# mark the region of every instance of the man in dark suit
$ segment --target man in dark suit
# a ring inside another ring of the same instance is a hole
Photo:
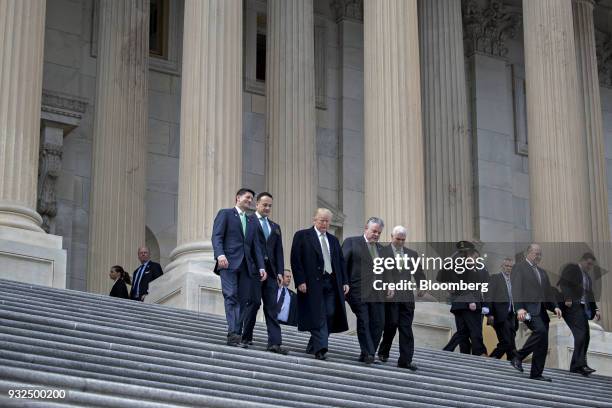
[[[141,264],[133,273],[133,284],[130,293],[130,299],[139,301],[143,301],[148,293],[149,283],[161,276],[163,273],[161,265],[150,260],[150,250],[145,246],[138,248],[138,258]]]
[[[292,278],[291,270],[285,269],[283,275],[283,279],[277,293],[276,299],[278,312],[277,317],[279,323],[291,326],[297,326],[297,294],[289,288]]]
[[[263,248],[265,243],[260,241],[260,236],[257,232],[257,221],[255,217],[247,215],[246,211],[250,208],[254,195],[252,190],[242,188],[236,194],[235,200],[236,206],[232,208],[222,209],[216,215],[213,226],[212,239],[212,244],[216,261],[214,272],[220,275],[222,291],[228,328],[227,345],[247,347],[248,342],[242,342],[242,328],[247,316],[251,316],[261,300],[261,282],[267,278],[264,263]]]
[[[263,251],[265,268],[268,277],[261,285],[261,297],[263,301],[265,318],[268,336],[267,351],[287,355],[287,350],[281,347],[282,341],[281,329],[277,317],[277,293],[279,285],[283,278],[284,260],[280,226],[269,219],[273,202],[273,196],[267,192],[260,192],[256,198],[256,211],[255,216],[257,221],[256,228],[259,238],[258,242],[264,242]],[[250,312],[245,318],[242,334],[242,341],[251,343],[257,315],[261,302],[256,302]]]
[[[475,355],[487,355],[482,334],[482,315],[489,312],[488,307],[480,290],[458,290],[451,292],[451,311],[454,315],[457,330],[456,334],[444,348],[445,351],[453,351],[456,346],[470,342],[471,353]],[[467,241],[458,241],[457,246],[458,251],[454,256],[458,265],[471,265],[453,269],[443,269],[438,273],[437,281],[455,283],[462,281],[469,283],[479,283],[488,282],[488,273],[484,267],[480,269],[474,266],[476,258],[480,256],[473,244]],[[464,350],[469,348],[465,345]]]
[[[342,247],[350,289],[347,300],[357,320],[357,332],[361,353],[358,360],[367,364],[373,363],[375,359],[375,354],[383,332],[385,313],[384,303],[372,297],[372,286],[368,284],[372,281],[373,260],[381,255],[382,248],[378,242],[384,227],[384,222],[380,218],[372,217],[367,220],[363,235],[345,238]]]
[[[518,325],[517,321],[512,297],[511,274],[514,261],[510,258],[504,258],[501,273],[491,276],[490,280],[489,289],[486,296],[489,302],[489,313],[487,317],[488,324],[493,326],[498,339],[498,343],[495,349],[488,356],[499,359],[505,354],[507,359],[510,360],[516,355],[516,347],[515,338]]]
[[[344,298],[349,290],[342,250],[336,237],[327,232],[333,214],[327,209],[318,209],[315,214],[312,228],[301,230],[296,232],[293,239],[291,253],[291,265],[298,291],[298,331],[310,331],[311,335],[306,352],[314,354],[316,359],[325,360],[328,349],[328,338],[330,333],[340,332],[348,330]]]
[[[563,270],[558,285],[560,289],[563,302],[561,305],[563,317],[572,332],[574,339],[574,349],[571,361],[570,371],[587,376],[596,371],[587,365],[587,352],[590,339],[590,330],[588,321],[594,319],[598,321],[601,317],[600,312],[595,302],[593,291],[593,282],[590,276],[597,260],[592,253],[584,253],[577,264],[569,264]]]
[[[511,361],[513,367],[522,372],[522,360],[533,352],[530,376],[531,379],[551,382],[551,379],[542,375],[548,350],[548,332],[550,320],[546,310],[553,311],[560,319],[561,311],[556,302],[546,271],[538,266],[542,258],[542,250],[539,244],[532,243],[528,248],[525,254],[525,260],[517,263],[512,269],[511,276],[512,295],[518,320],[525,323],[532,333],[521,350],[518,350],[515,356]]]
[[[418,368],[412,361],[414,353],[414,338],[412,330],[412,326],[414,315],[415,303],[413,291],[408,290],[399,292],[393,292],[388,295],[394,300],[388,300],[385,304],[385,326],[382,341],[378,349],[378,358],[385,363],[388,359],[389,354],[396,331],[399,329],[399,348],[400,354],[397,364],[399,368],[407,368],[414,371]],[[407,233],[406,227],[401,226],[395,226],[391,235],[392,239],[390,245],[382,249],[381,256],[385,258],[418,258],[418,253],[404,246]],[[417,284],[427,279],[421,267],[415,270],[407,269],[402,270],[394,269],[391,278],[392,282],[399,282],[403,279],[408,280],[413,279]],[[424,292],[419,290],[416,295],[422,296]],[[409,263],[409,267],[413,266]]]

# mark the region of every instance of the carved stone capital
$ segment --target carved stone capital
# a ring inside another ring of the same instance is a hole
[[[601,85],[607,87],[612,87],[612,35],[600,31],[596,31],[596,50],[599,80]]]
[[[363,22],[363,0],[333,0],[330,5],[330,6],[335,13],[336,21],[339,22],[345,19],[354,20],[354,21]]]
[[[463,12],[464,34],[464,42],[465,52],[469,55],[479,52],[498,57],[505,57],[508,52],[506,45],[506,40],[510,38],[515,38],[522,25],[522,18],[520,12],[512,10],[505,6],[502,0],[487,0],[483,2],[476,0],[463,0],[462,6]]]
[[[57,214],[56,183],[61,171],[63,140],[64,136],[78,126],[87,107],[87,102],[80,98],[65,94],[43,90],[41,105],[41,138],[39,148],[39,159],[37,209],[43,220],[42,227],[47,233],[53,234],[55,230],[54,218]]]

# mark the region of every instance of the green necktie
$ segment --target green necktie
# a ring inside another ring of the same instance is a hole
[[[373,260],[374,259],[377,257],[375,245],[374,243],[367,243],[369,249],[370,254]]]
[[[246,238],[246,229],[247,223],[246,216],[245,212],[242,212],[240,215],[241,222],[242,226],[243,233]]]

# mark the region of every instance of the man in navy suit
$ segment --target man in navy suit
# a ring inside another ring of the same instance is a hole
[[[348,330],[344,298],[348,294],[349,288],[342,251],[339,243],[336,237],[327,232],[333,214],[327,209],[320,209],[316,211],[313,222],[313,227],[296,232],[293,239],[291,253],[291,266],[298,292],[298,331],[310,331],[311,335],[306,352],[315,355],[316,359],[325,360],[328,349],[328,338],[330,333],[340,332]]]
[[[550,320],[547,313],[547,309],[553,312],[561,319],[561,310],[556,304],[548,276],[545,270],[538,266],[542,258],[542,250],[540,245],[534,243],[529,245],[525,255],[525,260],[519,262],[512,267],[511,278],[512,295],[518,320],[524,322],[532,332],[522,349],[517,351],[511,362],[512,366],[522,372],[522,360],[533,352],[530,376],[531,379],[550,382],[551,379],[542,375],[548,350],[548,333]]]
[[[160,264],[157,263],[150,260],[150,250],[145,246],[138,248],[138,257],[141,264],[133,273],[133,279],[130,294],[130,299],[139,301],[143,301],[148,293],[149,283],[156,279],[163,274],[163,271]]]
[[[292,273],[289,269],[285,269],[283,275],[283,279],[277,292],[276,299],[278,309],[277,319],[279,323],[291,326],[297,326],[297,294],[289,288],[292,278]]]
[[[221,284],[228,327],[227,344],[234,346],[244,346],[241,335],[243,326],[246,316],[250,316],[261,295],[260,282],[266,280],[267,275],[265,270],[263,253],[262,249],[265,244],[259,241],[259,235],[257,231],[257,220],[252,216],[246,214],[253,200],[254,193],[251,189],[242,188],[236,194],[236,207],[220,210],[214,220],[212,238],[211,237],[216,263],[214,271],[221,276]]]
[[[373,265],[373,260],[378,257],[382,249],[378,241],[384,227],[384,222],[380,218],[372,217],[366,221],[363,235],[346,238],[342,245],[343,255],[345,260],[350,289],[350,293],[347,300],[357,320],[357,332],[361,353],[358,360],[367,364],[373,363],[375,359],[375,354],[384,330],[385,310],[384,304],[378,299],[373,298],[371,291],[366,292],[365,288],[372,289],[371,285]]]
[[[281,347],[282,341],[281,329],[277,316],[277,294],[279,285],[283,278],[284,262],[281,231],[280,226],[269,219],[273,202],[273,196],[267,192],[260,192],[256,198],[256,217],[257,223],[256,227],[259,242],[264,242],[263,251],[265,268],[268,277],[261,285],[260,294],[263,301],[265,318],[268,336],[268,351],[281,354],[288,354],[287,350]],[[257,312],[261,304],[261,300],[254,299],[253,307],[249,308],[250,314],[245,316],[242,334],[242,342],[252,342],[253,333]]]

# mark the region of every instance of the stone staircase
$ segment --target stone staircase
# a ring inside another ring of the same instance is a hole
[[[0,279],[0,407],[288,407],[551,407],[612,407],[612,378],[594,375],[589,378],[554,369],[545,369],[545,374],[554,378],[552,383],[535,382],[527,378],[528,364],[524,374],[517,373],[508,362],[417,347],[414,360],[420,369],[415,373],[395,367],[397,348],[393,349],[389,363],[366,366],[356,361],[359,351],[357,338],[346,335],[332,335],[327,361],[318,361],[303,352],[309,335],[283,326],[284,346],[290,350],[288,357],[265,352],[266,338],[265,326],[257,324],[254,345],[249,350],[225,346],[225,323],[222,317],[69,290],[61,290],[8,281]],[[7,392],[12,389],[66,390],[66,398],[50,400],[10,399]]]

